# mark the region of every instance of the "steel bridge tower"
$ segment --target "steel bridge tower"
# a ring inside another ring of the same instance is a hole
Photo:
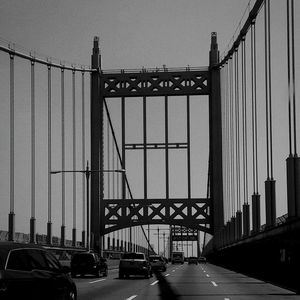
[[[186,227],[195,230],[202,231],[215,235],[224,226],[223,205],[222,154],[221,107],[219,56],[216,33],[212,33],[208,67],[174,70],[176,69],[154,69],[135,72],[122,70],[116,73],[108,73],[101,70],[101,57],[99,49],[99,39],[95,36],[92,58],[91,91],[91,170],[101,170],[92,174],[91,179],[91,244],[94,249],[102,251],[104,234],[130,226],[131,220],[135,218],[135,225],[156,224],[166,224]],[[104,160],[104,127],[103,122],[105,107],[105,99],[118,96],[121,100],[122,148],[122,168],[126,170],[126,151],[142,150],[144,155],[144,199],[126,199],[126,174],[122,174],[122,199],[104,199],[104,181],[103,172]],[[209,196],[205,198],[192,198],[190,184],[191,179],[190,158],[189,95],[209,95]],[[169,198],[169,149],[186,149],[188,160],[187,166],[188,172],[188,195],[186,199]],[[149,199],[147,192],[147,151],[146,150],[165,149],[165,162],[166,190],[165,197],[160,199]],[[188,133],[186,142],[170,143],[168,139],[168,97],[176,95],[187,96],[187,129]],[[162,96],[165,104],[165,143],[147,143],[146,115],[146,97]],[[139,97],[143,99],[143,143],[127,144],[125,138],[125,114],[127,97]]]

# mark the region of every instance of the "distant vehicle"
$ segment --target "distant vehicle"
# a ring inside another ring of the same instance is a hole
[[[173,251],[171,254],[171,260],[172,264],[178,263],[183,264],[184,264],[184,254],[183,252]]]
[[[198,265],[198,259],[199,258],[195,257],[192,256],[188,258],[188,264],[194,264]]]
[[[54,299],[64,299],[73,300],[77,299],[77,291],[76,286],[69,274],[71,269],[67,267],[62,267],[54,255],[42,247],[34,244],[26,244],[11,242],[0,242],[0,299],[43,299],[47,300]]]
[[[72,277],[76,277],[77,273],[83,276],[86,274],[91,274],[97,276],[95,277],[100,277],[101,274],[106,277],[108,274],[108,268],[106,259],[101,257],[96,253],[90,251],[88,252],[82,252],[74,254],[71,261],[71,271]]]
[[[199,256],[199,260],[198,258],[199,263],[206,263],[206,261],[207,261],[205,257],[201,256],[200,258]]]
[[[152,276],[152,271],[151,266],[144,253],[138,252],[131,252],[127,253],[124,253],[119,263],[119,278],[124,278],[124,276],[129,277],[129,275],[142,275],[146,277],[144,278],[150,278],[148,277]]]
[[[166,267],[166,262],[164,258],[162,256],[158,255],[150,255],[149,258],[149,262],[150,260],[151,267],[153,271],[160,271],[165,272],[167,268]]]

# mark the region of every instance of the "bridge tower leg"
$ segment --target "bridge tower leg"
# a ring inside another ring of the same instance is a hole
[[[209,112],[210,148],[210,169],[211,173],[210,182],[210,190],[212,202],[211,205],[211,215],[214,235],[221,231],[224,225],[223,196],[222,164],[222,127],[221,104],[220,79],[220,71],[217,66],[219,62],[219,54],[217,40],[217,35],[214,31],[211,36],[210,63],[209,65],[210,71],[211,89],[209,99]]]
[[[101,211],[101,206],[103,198],[103,99],[101,96],[100,77],[101,61],[101,57],[99,49],[99,37],[94,37],[93,52],[91,58],[91,64],[93,71],[91,75],[91,101],[90,105],[91,139],[91,170],[99,170],[99,172],[91,172],[91,237],[90,239],[91,247],[102,254],[102,243],[101,228],[102,222],[100,213]]]

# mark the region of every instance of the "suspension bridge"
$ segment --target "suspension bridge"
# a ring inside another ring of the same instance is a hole
[[[5,177],[1,186],[1,212],[6,211],[7,227],[1,227],[1,239],[44,244],[50,246],[92,248],[106,255],[127,251],[160,252],[168,258],[173,249],[181,248],[188,256],[196,246],[199,255],[205,255],[211,262],[297,288],[299,284],[292,274],[299,269],[300,193],[300,167],[298,153],[298,131],[296,98],[298,66],[296,56],[299,42],[294,1],[288,0],[274,6],[271,0],[258,0],[249,6],[239,27],[227,50],[220,56],[216,31],[211,34],[207,66],[197,67],[105,70],[101,65],[103,59],[100,53],[99,37],[95,37],[91,51],[91,67],[80,67],[40,58],[32,52],[27,54],[11,44],[0,45],[1,65],[1,88],[8,113],[1,134],[1,152]],[[284,34],[278,37],[278,29],[272,17],[281,10]],[[174,124],[172,113],[175,105],[181,109],[175,120],[180,126],[178,137],[171,131]],[[154,112],[160,116],[155,135],[151,132],[150,121]],[[27,120],[23,123],[18,122],[18,114],[21,110],[26,112]],[[200,139],[197,135],[205,120],[206,137]],[[208,148],[205,159],[199,155],[202,143]],[[151,240],[150,230],[157,231],[158,242]],[[164,232],[164,245],[160,246],[159,231]],[[30,191],[25,193],[25,185],[30,186]],[[179,188],[179,196],[171,189]],[[201,191],[194,186],[201,185]]]

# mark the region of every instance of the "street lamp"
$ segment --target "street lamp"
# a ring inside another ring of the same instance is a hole
[[[90,229],[89,210],[90,210],[89,205],[89,178],[92,172],[93,173],[97,173],[112,172],[123,173],[127,171],[125,169],[107,170],[91,170],[89,169],[88,160],[87,162],[86,169],[84,170],[68,170],[52,171],[49,173],[53,174],[66,173],[80,173],[85,174],[86,178],[86,188],[87,192],[86,196],[87,202],[87,249],[89,252],[90,248]]]

